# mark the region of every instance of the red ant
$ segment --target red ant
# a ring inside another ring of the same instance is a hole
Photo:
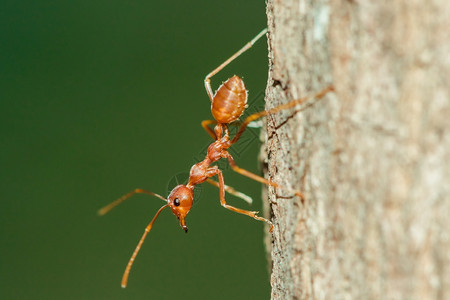
[[[167,199],[155,193],[141,189],[136,189],[99,210],[98,214],[103,215],[125,200],[138,193],[143,193],[155,196],[166,202],[157,212],[147,227],[128,263],[122,278],[121,285],[125,289],[132,265],[148,233],[162,210],[169,207],[180,222],[181,227],[187,232],[188,230],[185,219],[190,210],[193,203],[193,193],[195,185],[202,183],[206,181],[220,188],[220,201],[222,206],[232,211],[246,215],[260,221],[263,221],[270,225],[270,233],[274,227],[270,221],[257,215],[258,212],[240,209],[228,204],[225,199],[225,191],[245,199],[246,196],[225,185],[222,171],[215,165],[211,167],[211,164],[218,161],[222,158],[226,158],[234,171],[262,183],[277,188],[281,187],[276,183],[248,171],[237,166],[227,149],[237,142],[249,124],[259,118],[300,104],[311,98],[320,99],[327,93],[334,89],[331,85],[312,97],[302,98],[274,108],[249,115],[241,124],[235,136],[230,140],[228,125],[238,120],[247,106],[247,92],[243,80],[236,75],[230,78],[221,85],[213,95],[209,79],[216,74],[245,51],[252,47],[257,40],[267,33],[267,29],[264,29],[241,49],[206,76],[204,81],[206,90],[211,102],[211,109],[214,120],[206,120],[201,123],[206,132],[212,136],[215,141],[208,147],[207,154],[204,160],[191,167],[188,184],[177,185],[170,193]],[[218,182],[209,179],[217,174]],[[303,195],[299,192],[294,193],[303,199]],[[208,125],[216,124],[213,131]]]

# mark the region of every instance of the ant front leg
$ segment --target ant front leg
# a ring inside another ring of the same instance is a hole
[[[255,219],[256,220],[265,222],[270,225],[270,232],[274,231],[273,230],[273,223],[268,220],[264,218],[257,215],[258,211],[250,211],[242,209],[237,208],[233,206],[227,204],[225,198],[225,192],[226,188],[225,187],[224,178],[221,170],[220,170],[216,167],[214,167],[209,170],[211,174],[214,173],[218,175],[219,182],[220,196],[220,201],[222,206],[230,210],[238,213],[243,214]]]
[[[232,187],[227,185],[225,185],[225,190],[226,192],[235,196],[245,201],[249,204],[251,205],[253,201],[253,199],[249,196],[243,193],[236,190]],[[217,182],[211,179],[207,179],[206,182],[218,188],[220,188],[219,182]]]
[[[237,166],[232,156],[227,151],[224,157],[227,158],[230,165],[233,170],[238,173],[242,175],[264,184],[276,188],[280,188],[282,187],[278,184],[270,180],[264,178],[244,169]],[[296,195],[300,198],[303,203],[304,200],[304,196],[301,192],[297,191],[294,191],[295,195]],[[286,197],[279,197],[282,198],[288,198]]]

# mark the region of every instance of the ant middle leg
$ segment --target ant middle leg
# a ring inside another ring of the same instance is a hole
[[[283,188],[277,183],[270,180],[264,178],[255,174],[236,165],[236,164],[232,156],[227,152],[225,156],[225,158],[227,158],[230,165],[233,170],[238,173],[242,175],[264,184],[270,186],[274,187],[275,189],[279,188]],[[294,194],[300,198],[303,203],[304,200],[304,196],[301,192],[297,191],[294,191]],[[289,197],[282,196],[278,196],[281,198],[287,198]]]

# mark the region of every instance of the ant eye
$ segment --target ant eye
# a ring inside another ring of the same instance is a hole
[[[180,204],[180,200],[177,198],[175,198],[173,203],[174,203],[175,206],[179,206]]]

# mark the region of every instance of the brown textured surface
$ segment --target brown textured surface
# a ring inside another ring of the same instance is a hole
[[[450,46],[450,10],[448,1],[333,1],[323,2],[287,0],[268,2],[270,72],[267,91],[267,108],[316,92],[332,82],[337,91],[301,112],[286,111],[268,118],[266,160],[269,177],[288,188],[278,194],[288,194],[290,189],[301,189],[307,198],[304,206],[296,199],[277,199],[270,188],[269,195],[274,216],[273,271],[271,278],[272,299],[450,299]]]

